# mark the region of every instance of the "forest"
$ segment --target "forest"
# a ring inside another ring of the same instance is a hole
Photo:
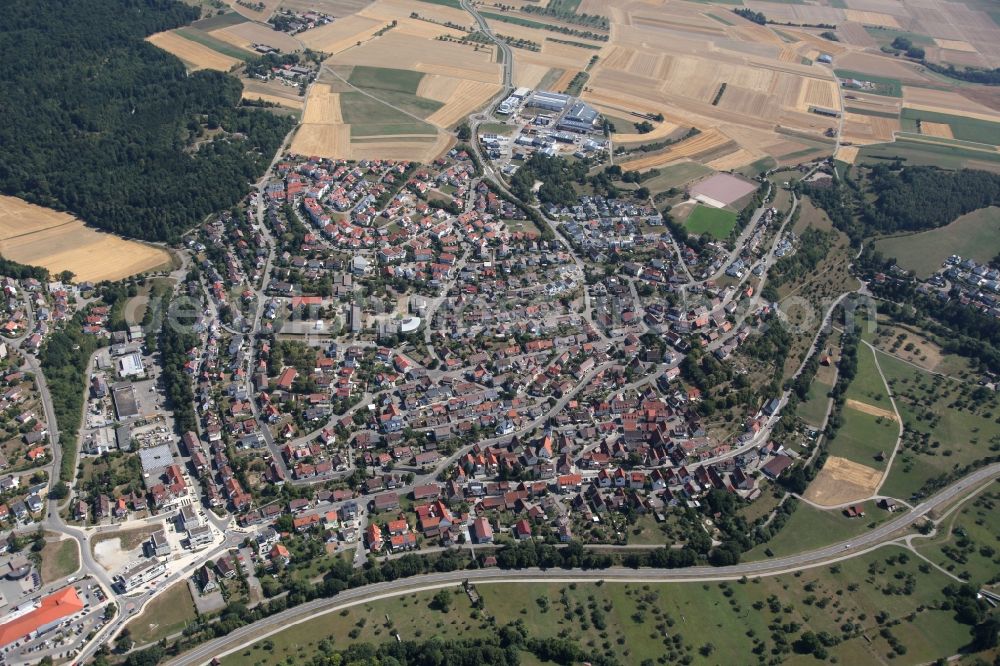
[[[70,211],[96,227],[145,240],[171,241],[211,212],[231,206],[249,191],[249,183],[260,175],[292,126],[292,121],[266,112],[240,107],[241,83],[224,73],[201,71],[188,75],[180,60],[144,41],[145,36],[191,22],[198,17],[198,9],[172,0],[77,0],[72,5],[34,0],[6,4],[0,31],[0,123],[0,192],[56,209]]]

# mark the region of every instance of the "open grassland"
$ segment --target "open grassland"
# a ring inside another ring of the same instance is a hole
[[[879,373],[874,353],[869,346],[861,344],[858,348],[857,355],[858,359],[856,375],[852,379],[845,394],[847,399],[869,404],[891,410],[891,406],[885,385]]]
[[[132,638],[139,646],[157,642],[161,639],[183,630],[186,625],[196,619],[196,612],[190,590],[186,580],[175,584],[153,599],[145,608],[142,613],[126,625],[131,632]]]
[[[79,551],[76,541],[72,539],[65,539],[57,541],[46,541],[41,553],[41,559],[40,576],[43,584],[48,584],[74,573],[79,567]]]
[[[0,255],[21,263],[45,267],[54,274],[67,270],[73,273],[77,281],[117,280],[170,264],[170,256],[164,249],[129,240],[88,227],[71,215],[34,205],[17,198],[2,196],[0,200]]]
[[[898,158],[905,160],[908,164],[937,166],[948,169],[972,168],[1000,172],[1000,152],[992,151],[974,150],[966,147],[921,141],[906,137],[899,137],[893,143],[877,144],[861,147],[855,162],[871,165]]]
[[[905,362],[914,364],[925,370],[963,379],[971,378],[969,360],[956,354],[946,353],[937,341],[928,336],[925,331],[903,324],[899,324],[887,319],[879,319],[875,334],[866,334],[865,338],[883,354],[893,356]]]
[[[684,222],[685,228],[692,234],[706,234],[723,241],[729,237],[736,224],[736,214],[730,210],[714,208],[698,204]]]
[[[905,499],[923,489],[928,481],[950,473],[1000,450],[1000,428],[996,421],[1000,408],[1000,399],[995,393],[961,380],[934,374],[882,352],[878,352],[879,363],[891,387],[905,427],[903,446],[882,489],[884,493]]]
[[[995,588],[1000,581],[1000,484],[995,482],[992,486],[967,503],[939,525],[938,533],[932,539],[917,541],[919,552],[950,572],[978,586],[991,585]]]
[[[941,268],[945,259],[954,254],[984,263],[994,258],[1000,251],[1000,208],[991,207],[964,215],[946,226],[920,233],[881,239],[876,242],[876,249],[886,256],[895,258],[901,267],[915,272],[918,277],[925,278]]]
[[[890,516],[888,512],[878,509],[874,501],[860,503],[867,515],[863,518],[848,518],[841,509],[820,510],[800,501],[797,507],[778,534],[765,544],[758,545],[744,556],[744,560],[755,560],[770,557],[780,557],[813,550],[857,536],[871,530]]]
[[[826,415],[827,409],[829,405],[829,398],[828,393],[832,389],[832,385],[814,379],[811,383],[807,399],[799,404],[796,410],[796,414],[806,423],[817,428],[821,426]]]
[[[692,161],[684,161],[659,169],[659,174],[647,180],[643,181],[642,185],[648,188],[651,192],[655,193],[675,188],[679,189],[698,178],[712,173],[710,168]]]
[[[483,612],[474,610],[459,586],[449,588],[454,594],[447,612],[432,606],[434,590],[392,599],[377,600],[308,620],[222,659],[223,664],[305,663],[318,653],[326,654],[356,642],[392,642],[397,630],[401,640],[464,639],[496,634],[497,628],[521,620],[530,637],[563,638],[597,655],[611,657],[618,663],[636,664],[664,657],[668,663],[712,664],[731,662],[725,656],[771,652],[777,637],[789,647],[805,631],[841,638],[827,650],[840,663],[877,663],[892,650],[875,616],[892,623],[888,633],[908,649],[892,663],[916,664],[954,653],[970,639],[969,628],[954,621],[954,612],[931,609],[943,598],[941,590],[952,580],[935,569],[918,567],[919,559],[894,546],[861,557],[800,573],[742,582],[654,584],[570,584],[562,583],[484,584],[475,586],[483,601]],[[814,658],[787,653],[792,663],[813,664]],[[542,663],[522,651],[522,664]]]
[[[880,454],[887,459],[891,454],[898,436],[898,425],[894,420],[870,414],[846,405],[842,413],[843,422],[834,439],[829,440],[828,448],[831,455],[840,456],[861,464],[878,469],[885,469],[885,461],[875,460]]]

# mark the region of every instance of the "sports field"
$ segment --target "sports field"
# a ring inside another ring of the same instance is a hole
[[[117,280],[170,264],[170,255],[163,249],[126,239],[88,227],[72,215],[33,205],[14,197],[0,196],[0,255],[21,263],[44,267],[54,274],[67,270],[73,273],[77,281]]]
[[[925,278],[941,268],[945,259],[954,254],[984,263],[993,259],[1000,251],[1000,208],[990,207],[967,214],[944,227],[914,234],[883,239],[876,241],[876,248],[885,256],[895,258],[901,267],[915,272],[918,277]]]
[[[714,208],[698,204],[684,222],[684,227],[692,234],[707,234],[722,241],[728,238],[735,227],[737,219],[737,214],[729,210]]]

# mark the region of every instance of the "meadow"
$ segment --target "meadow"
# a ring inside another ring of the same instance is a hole
[[[918,233],[881,239],[875,242],[876,249],[886,256],[895,258],[902,268],[912,271],[920,278],[926,278],[941,268],[945,259],[952,255],[957,255],[984,263],[993,259],[1000,251],[1000,208],[990,207],[967,214],[943,227]]]

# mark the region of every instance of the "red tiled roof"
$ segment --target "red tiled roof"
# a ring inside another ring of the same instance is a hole
[[[67,587],[42,599],[38,608],[7,623],[0,626],[0,647],[5,646],[28,635],[41,627],[73,614],[83,609],[84,604],[73,587]]]

